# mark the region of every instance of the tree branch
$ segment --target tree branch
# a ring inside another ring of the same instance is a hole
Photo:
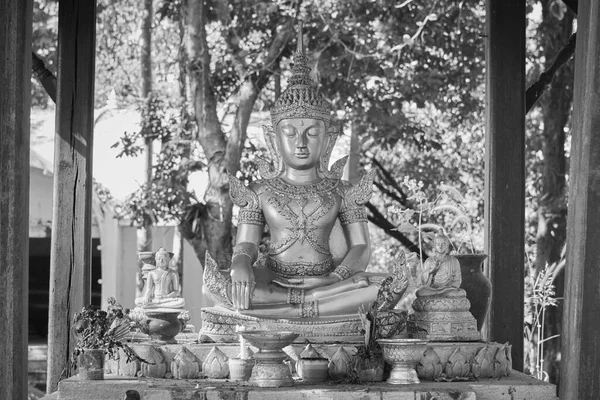
[[[44,61],[39,58],[33,51],[32,53],[32,74],[45,90],[51,99],[56,103],[57,79],[46,67]]]
[[[529,87],[526,92],[526,112],[529,112],[530,110],[544,93],[546,89],[552,81],[556,73],[565,63],[571,59],[574,53],[576,44],[576,33],[573,33],[569,39],[568,43],[560,50],[551,66],[541,74],[537,82],[536,82]]]
[[[287,45],[293,36],[294,30],[293,20],[289,19],[281,28],[273,40],[263,66],[260,70],[255,71],[246,77],[238,92],[239,100],[238,106],[234,122],[227,145],[226,153],[227,161],[227,168],[231,173],[235,173],[239,168],[239,163],[243,146],[246,138],[246,133],[252,110],[260,92],[264,88],[267,83],[269,78],[273,73],[280,61]]]
[[[210,77],[210,50],[208,46],[205,26],[206,20],[206,11],[202,0],[188,0],[186,23],[188,37],[186,42],[189,82],[191,89],[198,130],[198,139],[210,164],[219,163],[223,160],[226,145],[225,138],[217,114],[217,102]]]
[[[368,216],[368,220],[374,224],[378,227],[385,231],[385,233],[397,240],[410,251],[420,254],[419,246],[415,244],[409,239],[397,230],[395,225],[390,222],[386,217],[379,212],[379,211],[372,203],[368,202],[366,205],[367,209],[372,213]],[[423,250],[423,260],[427,259],[428,255]]]
[[[378,168],[381,174],[385,181],[395,189],[398,193],[398,200],[400,204],[406,206],[407,198],[406,194],[402,190],[400,186],[395,179],[391,174],[376,158],[372,157],[371,160],[374,165]]]

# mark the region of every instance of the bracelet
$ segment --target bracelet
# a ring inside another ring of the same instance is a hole
[[[232,256],[232,260],[235,256],[239,255],[243,255],[248,257],[252,260],[254,260],[253,254],[252,254],[251,250],[249,250],[243,247],[239,248],[236,247],[233,252]]]
[[[330,274],[338,278],[342,281],[347,279],[351,276],[351,272],[349,268],[342,264],[341,264],[335,268],[335,270]]]

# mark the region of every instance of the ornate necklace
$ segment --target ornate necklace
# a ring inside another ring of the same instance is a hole
[[[287,182],[281,178],[276,178],[267,181],[267,184],[272,191],[286,197],[298,200],[298,199],[315,198],[319,197],[324,193],[328,193],[336,189],[341,181],[333,179],[324,179],[316,183],[305,185],[294,185]]]

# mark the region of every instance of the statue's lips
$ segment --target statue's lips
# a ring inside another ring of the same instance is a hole
[[[310,155],[310,153],[308,152],[297,152],[293,154],[296,155],[294,156],[301,159],[305,159],[309,157]]]

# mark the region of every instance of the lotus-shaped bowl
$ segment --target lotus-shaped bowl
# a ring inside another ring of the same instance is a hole
[[[248,343],[264,351],[278,351],[291,344],[300,335],[297,333],[286,331],[275,332],[269,331],[241,331],[240,334]]]
[[[382,348],[384,360],[393,366],[387,383],[394,384],[404,384],[419,383],[419,381],[415,368],[421,359],[427,347],[427,341],[419,339],[380,339],[377,341]]]

